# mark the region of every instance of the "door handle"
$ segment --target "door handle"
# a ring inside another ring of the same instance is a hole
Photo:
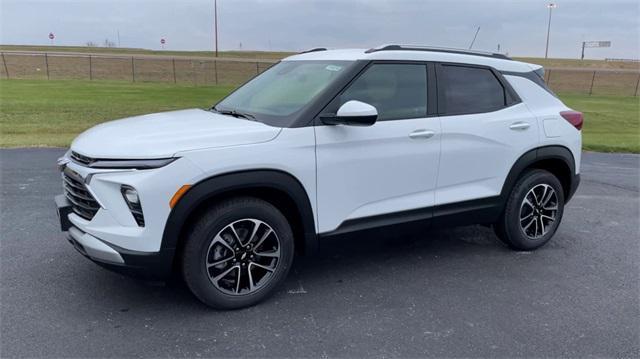
[[[519,121],[510,125],[509,128],[513,130],[527,130],[530,126],[530,124],[526,122],[523,122]]]
[[[435,135],[435,132],[431,130],[420,129],[414,131],[409,134],[410,139],[426,139],[430,138]]]

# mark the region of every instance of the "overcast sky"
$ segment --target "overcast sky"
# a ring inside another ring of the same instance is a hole
[[[404,0],[218,0],[219,44],[221,50],[250,50],[300,50],[315,47],[370,47],[385,43],[405,43],[468,48],[477,27],[481,28],[473,49],[496,50],[499,43],[502,51],[514,56],[544,56],[544,51],[548,17],[547,0],[500,1],[462,0],[448,1]],[[116,42],[119,31],[121,46],[160,49],[160,38],[166,38],[166,50],[211,50],[213,46],[213,0],[0,0],[0,44],[49,44],[48,33],[55,33],[55,45],[84,45],[89,41],[102,44],[106,38]],[[553,14],[551,28],[550,57],[579,57],[581,42],[592,40],[611,40],[612,48],[588,49],[587,58],[640,58],[640,2],[636,0],[559,0]]]

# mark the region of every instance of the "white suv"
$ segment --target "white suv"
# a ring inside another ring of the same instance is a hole
[[[324,238],[350,232],[409,224],[443,225],[491,224],[500,240],[518,250],[534,250],[549,241],[559,227],[564,206],[578,187],[583,115],[568,108],[544,85],[542,67],[512,60],[500,54],[436,48],[389,45],[367,50],[337,50],[315,49],[286,58],[245,84],[210,109],[194,109],[139,116],[98,125],[80,135],[60,162],[65,194],[55,197],[63,231],[68,231],[68,239],[83,255],[106,267],[158,278],[179,271],[196,297],[214,308],[234,308],[252,305],[269,295],[285,279],[295,252],[309,254]]]

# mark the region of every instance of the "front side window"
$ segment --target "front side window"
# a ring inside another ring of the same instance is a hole
[[[506,101],[505,91],[502,85],[490,69],[449,65],[442,65],[441,72],[445,86],[444,95],[444,108],[446,115],[467,114],[478,113],[495,111],[505,107]]]
[[[378,120],[382,121],[387,120],[405,119],[426,117],[427,109],[427,72],[425,65],[415,64],[373,64],[346,89],[337,99],[333,105],[331,111],[336,111],[339,106],[350,100],[356,100],[367,103],[375,107],[378,112]]]
[[[218,103],[213,109],[217,111],[232,111],[250,115],[253,119],[273,125],[285,127],[291,123],[297,113],[310,103],[324,90],[352,65],[353,61],[284,61],[275,65],[263,73],[254,78]]]

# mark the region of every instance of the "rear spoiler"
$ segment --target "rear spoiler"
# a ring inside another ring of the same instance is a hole
[[[538,75],[544,82],[545,75],[545,71],[543,66],[537,64],[527,63],[526,63],[532,70],[536,75]]]

